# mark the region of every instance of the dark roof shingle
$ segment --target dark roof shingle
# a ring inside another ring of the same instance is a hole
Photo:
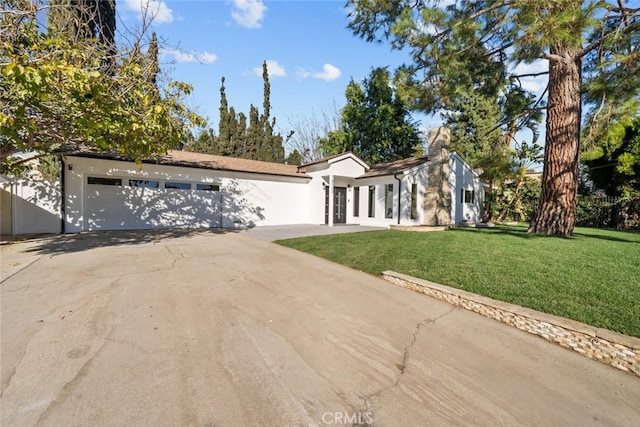
[[[293,177],[309,179],[312,177],[303,172],[299,172],[297,165],[289,165],[278,163],[253,160],[208,154],[198,153],[180,150],[170,150],[164,155],[158,156],[152,159],[145,159],[141,162],[148,164],[155,164],[217,170],[262,174]],[[82,151],[70,152],[67,154],[83,157],[98,158],[125,161],[133,161],[113,153],[98,153],[87,150],[80,150]]]
[[[209,169],[265,174],[311,178],[303,172],[298,172],[298,166],[278,163],[245,159],[225,156],[197,153],[179,150],[171,150],[165,155],[157,158],[157,163],[178,166],[197,167]]]

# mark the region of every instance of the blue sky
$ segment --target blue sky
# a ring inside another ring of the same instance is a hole
[[[271,116],[277,119],[276,130],[286,135],[295,123],[342,107],[345,102],[344,91],[351,78],[359,82],[368,76],[373,67],[388,66],[391,71],[409,58],[405,53],[391,50],[388,43],[368,43],[356,37],[347,29],[348,19],[343,0],[280,0],[276,1],[256,0],[117,0],[117,9],[121,22],[120,34],[141,24],[141,9],[148,7],[149,15],[154,15],[151,30],[156,31],[162,44],[161,66],[174,79],[194,84],[194,91],[188,101],[189,105],[209,120],[209,125],[217,131],[221,77],[225,77],[226,93],[229,105],[248,115],[251,103],[262,111],[263,90],[262,61],[268,61],[271,86]],[[440,126],[442,122],[440,115],[431,116],[415,113],[414,117],[424,129]],[[540,94],[546,86],[546,77],[522,79],[523,87]],[[532,64],[519,64],[515,70],[519,73],[541,72],[548,67],[546,61]],[[519,141],[532,139],[529,133],[518,134]],[[544,123],[539,129],[544,135]]]
[[[209,120],[211,126],[217,131],[220,81],[224,75],[228,104],[247,114],[252,103],[262,109],[263,85],[261,65],[264,60],[268,61],[271,86],[272,116],[276,117],[280,133],[287,134],[290,120],[331,110],[332,105],[344,106],[344,91],[351,78],[359,81],[368,76],[372,67],[387,66],[392,70],[407,58],[403,53],[391,50],[388,44],[368,43],[356,37],[346,28],[348,20],[343,1],[327,0],[306,1],[300,0],[272,1],[248,0],[167,0],[148,3],[150,8],[156,15],[152,26],[164,46],[161,64],[173,79],[192,83],[195,89],[188,103]],[[124,24],[134,26],[140,22],[140,8],[147,0],[117,0],[117,10]],[[438,116],[433,118],[416,116],[424,127],[438,126],[441,122]]]

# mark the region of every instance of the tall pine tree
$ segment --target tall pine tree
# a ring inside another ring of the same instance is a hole
[[[157,36],[155,32],[153,32],[152,35],[147,53],[147,60],[148,64],[147,75],[147,81],[157,88],[157,78],[160,71],[158,55],[159,55],[159,50],[158,45]]]
[[[259,122],[260,130],[259,128],[260,137],[255,155],[257,160],[276,162],[281,163],[285,161],[284,156],[283,139],[280,134],[274,134],[274,130],[276,122],[275,116],[272,120],[270,114],[271,107],[270,100],[270,84],[267,64],[265,60],[263,63],[263,71],[262,75],[263,79],[263,113],[260,118]]]

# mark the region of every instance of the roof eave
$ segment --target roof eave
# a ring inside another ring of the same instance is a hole
[[[173,161],[160,159],[146,159],[142,160],[142,163],[177,167],[185,167],[197,169],[215,170],[222,171],[260,175],[285,177],[303,179],[309,180],[313,178],[304,173],[292,174],[272,172],[267,172],[251,171],[238,168],[220,167],[213,167],[193,162],[183,161]],[[116,155],[80,152],[81,153],[66,153],[67,156],[71,156],[116,161],[131,162],[135,162],[135,161]]]

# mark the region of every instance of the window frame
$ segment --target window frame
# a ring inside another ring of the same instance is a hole
[[[92,185],[115,186],[122,186],[122,178],[104,177],[91,176],[87,176],[87,185]],[[97,182],[90,182],[92,181],[99,181]]]
[[[128,185],[129,187],[140,188],[153,188],[155,189],[160,188],[160,182],[157,180],[141,179],[129,178],[128,181]],[[136,185],[132,183],[145,183],[142,185]],[[151,185],[146,185],[148,184],[153,184]]]
[[[165,181],[163,187],[164,188],[170,190],[191,190],[192,188],[192,183],[175,181]],[[177,185],[174,187],[167,187],[167,184],[173,185]]]
[[[476,190],[472,189],[471,190],[462,188],[461,191],[461,196],[460,203],[469,204],[474,204],[475,202],[475,191]]]
[[[359,217],[359,213],[360,193],[360,187],[356,186],[357,187],[353,187],[353,217]]]
[[[394,183],[385,184],[385,219],[393,219],[393,208],[394,202],[393,204]]]
[[[475,190],[464,190],[464,202],[467,204],[471,204],[475,203]]]
[[[368,217],[371,218],[375,218],[375,185],[370,185],[368,191]]]
[[[212,183],[196,183],[195,190],[198,191],[208,191],[219,192],[220,190],[220,184]],[[206,187],[211,187],[209,188],[204,188]]]
[[[418,217],[417,203],[418,189],[418,184],[416,183],[412,183],[411,185],[410,194],[411,198],[410,211],[410,219],[417,219]]]

